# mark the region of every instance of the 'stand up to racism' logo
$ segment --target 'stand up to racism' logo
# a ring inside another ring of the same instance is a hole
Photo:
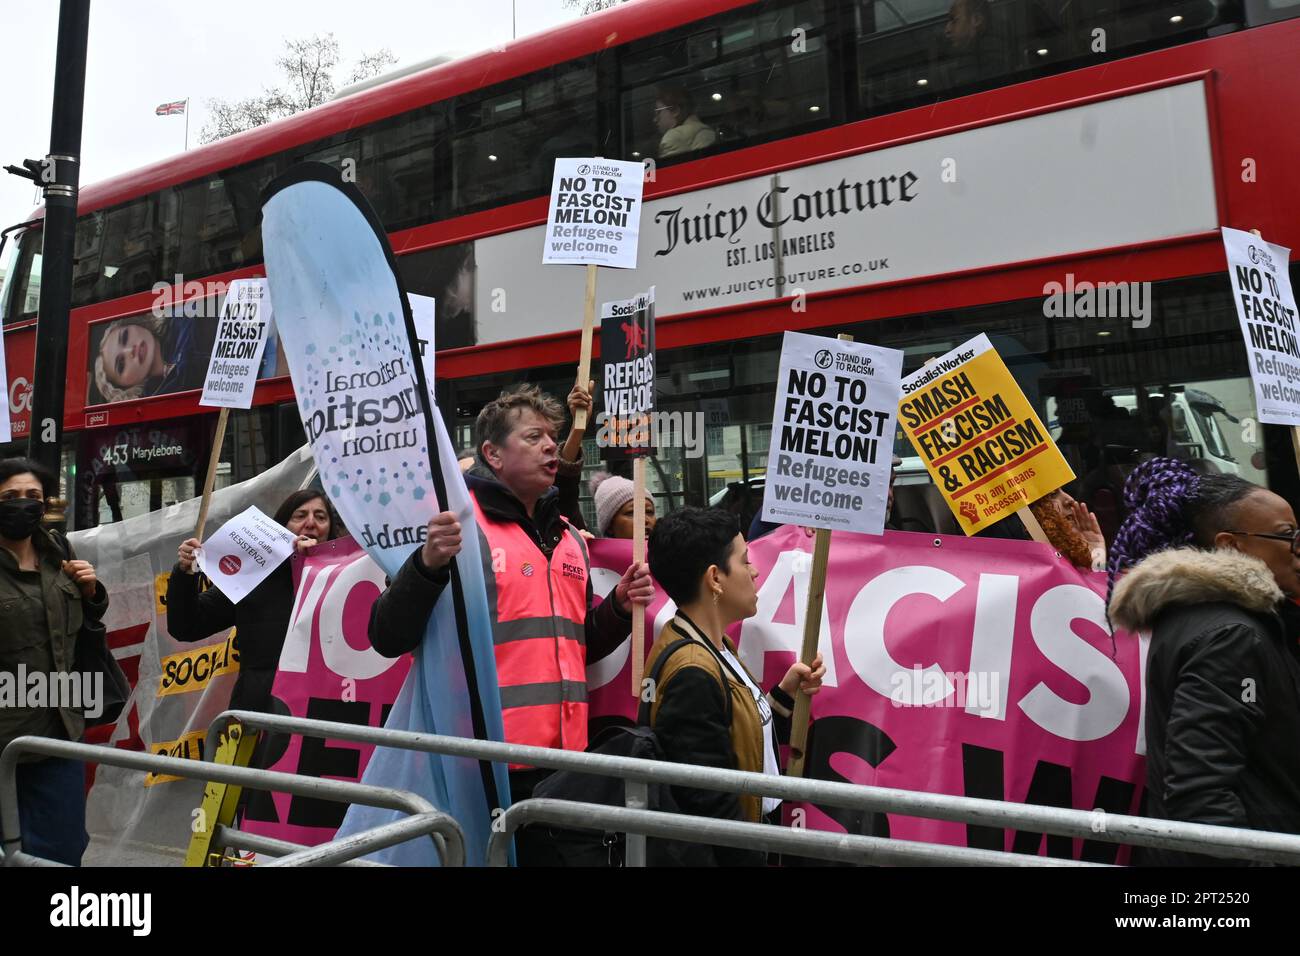
[[[830,367],[833,361],[832,353],[827,349],[821,349],[816,353],[815,360],[816,365],[821,369],[825,369]]]
[[[1275,266],[1272,257],[1268,251],[1251,244],[1248,248],[1248,257],[1253,264],[1262,264],[1271,270],[1275,270]]]
[[[237,573],[241,566],[241,561],[237,556],[231,555],[226,555],[221,558],[218,564],[220,570],[227,575],[233,575]]]
[[[582,164],[577,167],[577,174],[585,176],[591,172],[591,168],[590,164]]]

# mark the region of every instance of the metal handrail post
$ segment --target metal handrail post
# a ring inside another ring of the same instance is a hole
[[[647,854],[646,835],[629,831],[626,835],[626,866],[631,867],[645,867],[647,863]],[[625,781],[625,806],[631,809],[649,810],[648,785],[642,781]]]
[[[835,833],[622,807],[534,797],[514,805],[503,814],[489,840],[487,858],[489,866],[506,866],[510,839],[516,828],[531,823],[547,823],[578,828],[600,827],[668,839],[796,855],[856,864],[887,865],[1071,867],[1106,867],[1096,863],[851,834]]]
[[[676,763],[536,747],[232,710],[216,716],[209,733],[231,718],[253,727],[503,763],[521,764],[636,781],[745,794],[1006,829],[1011,828],[1094,841],[1137,845],[1268,863],[1300,864],[1300,835],[1210,825],[932,793],[712,768]]]

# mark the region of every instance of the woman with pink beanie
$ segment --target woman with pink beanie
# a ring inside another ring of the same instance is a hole
[[[630,480],[602,471],[592,477],[590,485],[597,513],[596,530],[601,537],[632,539],[634,518],[634,483]],[[644,500],[645,516],[645,530],[648,537],[655,525],[656,517],[653,497],[647,494]]]

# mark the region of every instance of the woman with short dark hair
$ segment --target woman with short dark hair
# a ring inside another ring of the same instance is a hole
[[[649,655],[645,673],[650,674],[662,655],[668,654],[654,691],[650,722],[669,761],[779,775],[778,736],[787,737],[795,692],[818,693],[825,672],[820,653],[811,667],[797,661],[767,694],[740,660],[725,630],[757,612],[756,572],[735,515],[717,509],[683,508],[659,520],[649,542],[651,574],[678,606],[677,614],[662,630]],[[673,792],[683,812],[717,818],[756,822],[774,817],[779,799],[676,787]],[[764,854],[717,847],[714,858],[723,865],[756,865],[764,862]]]
[[[235,626],[240,656],[240,672],[229,703],[232,708],[264,712],[269,710],[272,686],[289,623],[294,597],[291,565],[286,560],[236,605],[214,586],[200,592],[198,576],[195,572],[195,551],[201,546],[197,538],[188,538],[178,547],[178,562],[169,576],[167,592],[167,629],[174,639],[184,642],[199,641]],[[317,489],[302,489],[288,496],[276,510],[274,520],[298,536],[294,546],[299,553],[321,542],[339,537],[342,528],[325,494]]]
[[[77,559],[68,542],[40,526],[47,498],[57,496],[58,482],[45,468],[28,458],[0,460],[0,679],[23,686],[25,700],[0,704],[0,750],[17,737],[28,735],[80,741],[84,732],[86,714],[97,716],[91,695],[102,694],[104,687],[92,685],[81,700],[57,698],[56,691],[70,687],[66,680],[54,680],[57,674],[74,673],[77,643],[84,623],[101,621],[108,607],[108,596],[91,563]],[[85,783],[83,762],[28,754],[20,757],[16,772],[22,850],[36,856],[71,866],[79,865],[88,840],[85,828]],[[40,701],[31,702],[27,692],[42,675],[47,692]],[[6,842],[5,853],[18,849],[18,842]],[[7,841],[16,840],[20,834],[2,834]]]
[[[1183,461],[1157,457],[1140,465],[1127,479],[1124,494],[1130,513],[1111,544],[1109,617],[1121,627],[1151,634],[1146,664],[1145,730],[1147,761],[1146,814],[1157,818],[1300,834],[1300,615],[1300,534],[1291,505],[1274,493],[1234,475],[1200,475]],[[1163,865],[1224,865],[1225,860],[1144,848],[1134,853],[1135,862]]]

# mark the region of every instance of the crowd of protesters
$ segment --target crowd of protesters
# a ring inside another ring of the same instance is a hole
[[[774,529],[756,517],[744,535],[736,513],[720,508],[681,508],[659,516],[652,495],[637,501],[632,481],[602,471],[589,483],[596,519],[590,528],[580,509],[583,431],[572,427],[560,443],[567,416],[558,400],[527,384],[502,391],[477,417],[474,448],[462,460],[476,527],[465,529],[452,511],[440,514],[372,607],[368,640],[388,658],[415,651],[467,533],[481,536],[506,742],[583,751],[588,745],[587,669],[628,638],[635,605],[648,605],[661,587],[677,612],[653,639],[646,668],[661,667],[649,720],[667,760],[776,774],[796,695],[818,693],[825,670],[820,656],[811,664],[796,663],[767,690],[741,662],[727,629],[756,612],[757,594],[748,543]],[[1272,492],[1232,475],[1201,474],[1181,460],[1154,457],[1133,470],[1124,489],[1127,516],[1108,550],[1095,516],[1062,489],[1032,504],[1032,513],[1056,551],[1084,571],[1107,570],[1109,618],[1127,633],[1151,635],[1145,672],[1146,815],[1164,819],[1300,833],[1300,536],[1292,506]],[[76,558],[65,538],[41,525],[47,501],[58,492],[54,479],[32,460],[0,461],[0,671],[72,672],[87,633],[104,617],[109,597],[91,565]],[[242,662],[230,706],[266,711],[293,604],[293,582],[286,562],[237,605],[199,580],[196,537],[182,540],[167,584],[168,630],[177,641],[198,641],[235,626]],[[22,849],[59,862],[79,864],[85,846],[83,769],[79,762],[24,756],[17,767]],[[630,565],[604,601],[593,593],[589,539],[632,537],[637,508],[644,510],[650,561]],[[326,495],[307,489],[281,502],[274,519],[294,534],[300,553],[346,532]],[[69,707],[0,708],[0,747],[25,734],[80,740],[83,714]],[[674,789],[683,811],[728,820],[775,821],[779,801],[756,796]],[[524,866],[560,863],[549,830],[532,827],[516,836],[517,860]],[[510,767],[511,800],[527,799],[550,772],[532,767]],[[1210,863],[1188,854],[1141,850],[1135,863]],[[895,515],[892,475],[886,529],[934,531],[916,519]],[[760,855],[718,848],[711,861],[723,865],[761,863]],[[1012,515],[984,534],[1027,539],[1022,519]],[[591,385],[569,392],[568,415],[592,410]]]

